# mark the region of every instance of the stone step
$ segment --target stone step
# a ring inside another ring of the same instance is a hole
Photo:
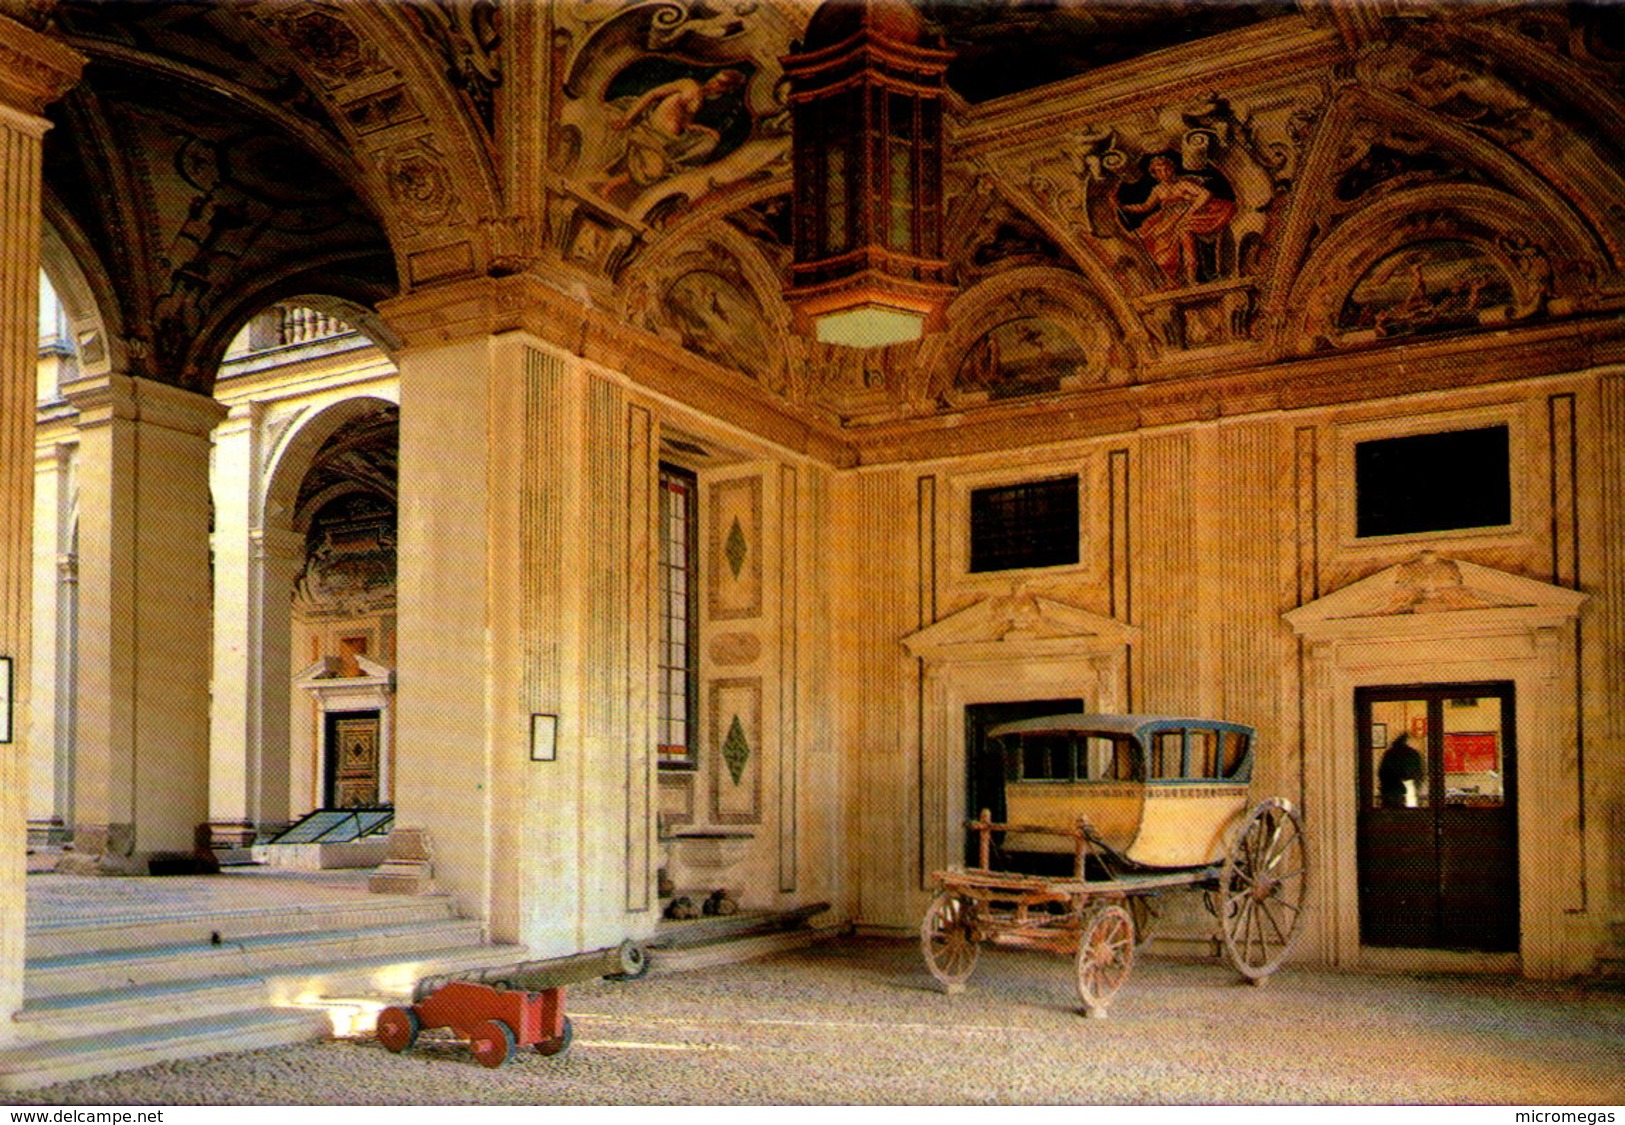
[[[103,993],[126,988],[212,978],[260,976],[282,970],[356,961],[412,962],[427,952],[479,946],[484,936],[478,921],[444,918],[436,921],[311,932],[272,933],[213,944],[209,941],[30,959],[25,966],[25,1005],[60,996]]]
[[[331,1034],[331,1022],[325,1013],[315,1010],[261,1008],[231,1013],[187,1018],[110,1033],[102,1031],[0,1048],[0,1091],[18,1091],[140,1067],[164,1061],[265,1048],[320,1039]]]
[[[349,1021],[381,1005],[410,1000],[414,983],[423,976],[472,970],[523,959],[527,951],[523,946],[471,945],[419,950],[411,960],[388,957],[292,966],[264,975],[199,978],[128,987],[114,991],[79,991],[29,1001],[15,1017],[20,1036],[30,1039],[73,1038],[93,1030],[106,1034],[139,1027],[273,1007],[353,1008]]]
[[[214,934],[224,941],[257,936],[378,927],[457,918],[455,906],[449,896],[357,896],[349,900],[326,903],[303,902],[168,916],[148,916],[126,921],[90,922],[69,918],[27,927],[27,949],[29,959],[210,942]]]

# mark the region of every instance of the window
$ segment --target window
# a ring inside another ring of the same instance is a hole
[[[976,573],[1077,564],[1079,560],[1079,483],[1076,475],[1060,478],[973,490],[970,497],[970,572]]]
[[[1184,751],[1184,730],[1160,730],[1151,736],[1151,760],[1147,774],[1147,779],[1177,779],[1185,776],[1183,757]]]
[[[1355,445],[1356,536],[1360,538],[1500,526],[1512,523],[1509,429],[1505,424],[1491,427],[1421,434],[1361,442]]]
[[[691,768],[697,765],[698,701],[697,632],[698,628],[697,531],[697,486],[694,474],[663,463],[659,475],[659,596],[660,636],[657,728],[658,762],[662,767]]]

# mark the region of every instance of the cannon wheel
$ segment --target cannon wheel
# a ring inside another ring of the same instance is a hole
[[[399,1053],[412,1047],[417,1040],[421,1027],[421,1022],[415,1010],[399,1007],[389,1007],[380,1012],[376,1024],[376,1037],[385,1048],[393,1053]]]
[[[535,1049],[538,1054],[549,1057],[561,1054],[568,1050],[573,1040],[573,1024],[567,1015],[563,1020],[561,1033],[558,1037],[541,1041],[535,1044]]]
[[[477,1061],[489,1068],[501,1067],[515,1047],[516,1040],[513,1031],[501,1020],[484,1020],[474,1025],[469,1036],[471,1050]]]
[[[932,974],[951,993],[962,991],[964,982],[971,974],[978,959],[979,949],[974,924],[975,905],[973,901],[946,890],[939,893],[929,905],[921,925],[921,946],[927,966]]]
[[[1133,962],[1135,943],[1134,925],[1129,911],[1118,905],[1103,905],[1085,914],[1079,940],[1076,961],[1078,991],[1088,1017],[1105,1018],[1112,998],[1127,978]]]
[[[1270,798],[1257,804],[1239,829],[1228,852],[1220,876],[1218,910],[1224,944],[1234,966],[1252,983],[1262,983],[1284,960],[1301,930],[1307,890],[1307,848],[1301,820],[1291,803],[1281,798]]]

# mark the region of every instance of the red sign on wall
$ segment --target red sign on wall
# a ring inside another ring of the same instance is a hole
[[[1499,735],[1495,732],[1445,733],[1443,751],[1445,772],[1450,773],[1475,773],[1499,770]]]

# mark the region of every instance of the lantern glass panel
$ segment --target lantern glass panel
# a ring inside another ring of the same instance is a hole
[[[827,149],[825,155],[826,177],[824,200],[824,252],[837,253],[847,248],[849,231],[847,220],[848,197],[847,186],[846,151],[837,145]]]

